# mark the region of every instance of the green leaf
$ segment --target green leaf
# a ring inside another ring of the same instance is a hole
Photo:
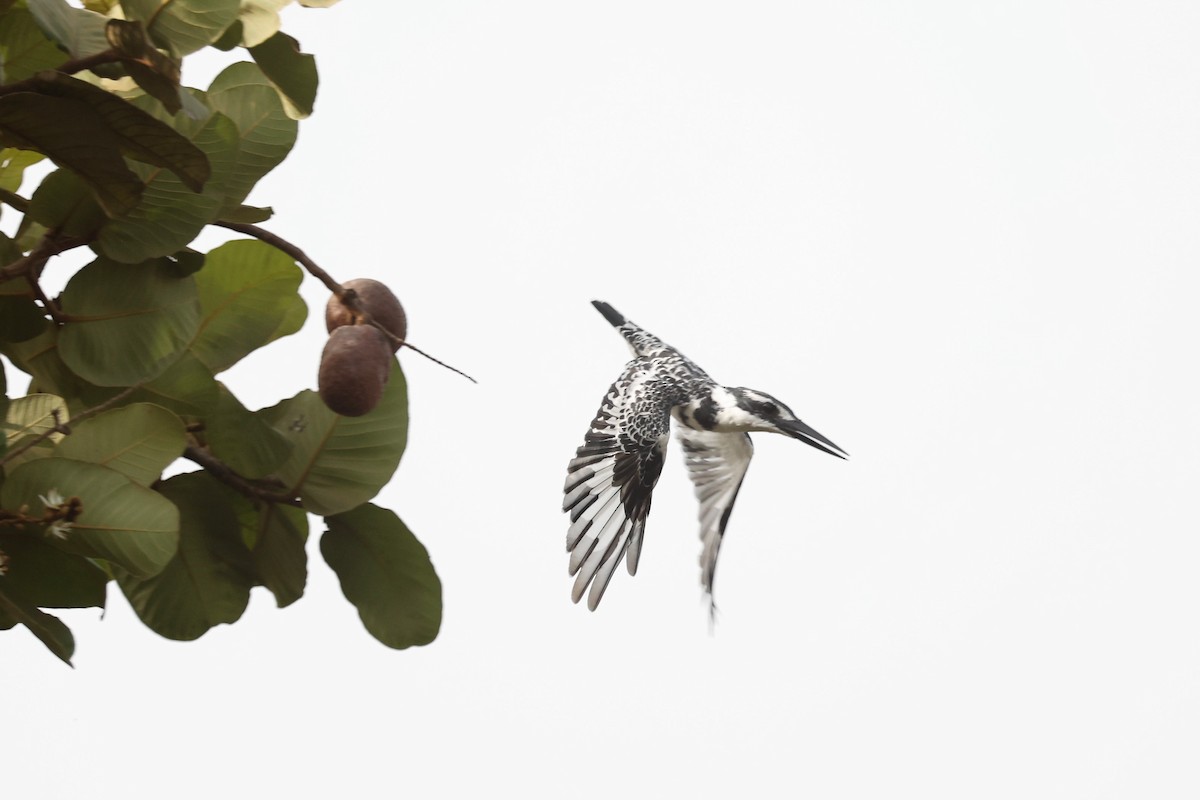
[[[24,253],[14,240],[0,231],[0,263],[6,266],[21,258]],[[18,279],[11,279],[0,284],[0,295],[9,293],[14,294],[26,294],[28,289],[27,284],[15,291],[7,291],[8,287],[20,286],[22,282]],[[0,169],[0,175],[4,171]]]
[[[121,150],[125,155],[149,165],[167,169],[180,179],[186,187],[195,192],[200,192],[212,172],[204,153],[171,125],[159,119],[130,102],[89,83],[61,74],[54,73],[47,76],[40,75],[31,82],[35,90],[44,95],[76,100],[85,103],[99,115],[117,138]]]
[[[215,248],[208,255],[205,267],[195,276],[203,320],[191,347],[192,351],[214,374],[225,370],[245,356],[277,338],[294,333],[302,326],[308,310],[297,291],[304,274],[289,256],[258,240],[235,240]]]
[[[312,55],[301,53],[297,40],[279,31],[258,45],[249,49],[251,55],[270,81],[295,111],[288,115],[297,118],[304,118],[312,114],[318,87],[318,77],[315,59]]]
[[[189,415],[200,413],[217,402],[219,386],[208,369],[191,352],[184,352],[181,357],[156,378],[146,384],[133,396],[138,400],[156,403],[180,414]]]
[[[348,511],[373,498],[392,477],[405,447],[408,422],[406,384],[398,364],[394,360],[389,381],[379,405],[368,414],[358,417],[342,417],[331,412],[316,393],[308,390],[258,413],[292,443],[293,448],[288,460],[276,470],[278,477],[303,500],[304,507],[312,513],[327,515]]]
[[[6,372],[1,363],[0,366],[0,419],[6,420],[10,402],[7,395]],[[0,436],[0,456],[4,455],[7,449],[7,436]]]
[[[27,0],[28,7],[37,23],[48,36],[69,52],[72,58],[77,59],[98,54],[110,48],[105,36],[105,17],[92,11],[71,6],[64,0]]]
[[[143,21],[150,35],[157,43],[177,56],[184,56],[196,51],[217,40],[226,29],[238,19],[239,0],[145,0],[121,0],[127,19]]]
[[[56,449],[55,456],[99,464],[112,468],[136,483],[148,487],[161,476],[163,470],[183,453],[186,443],[184,424],[179,417],[162,407],[146,403],[138,403],[104,412],[73,427],[71,435],[63,440]]]
[[[181,90],[180,75],[169,68],[176,64],[156,50],[148,51],[159,55],[161,60],[156,59],[153,67],[138,61],[125,61],[124,65],[130,76],[145,93],[159,101],[168,112],[174,114],[182,110],[186,93]]]
[[[0,581],[9,595],[36,607],[67,608],[105,607],[107,574],[87,559],[66,553],[36,537],[23,534],[0,534],[0,550],[9,557],[8,570]]]
[[[202,193],[195,194],[171,172],[135,164],[134,169],[146,183],[140,203],[124,218],[111,220],[100,232],[99,245],[104,254],[117,261],[135,264],[149,258],[172,255],[187,246],[207,223],[217,218],[226,196],[226,183],[236,165],[239,145],[237,127],[228,117],[215,112],[202,121],[189,120],[185,113],[176,116],[176,125],[207,157],[213,172]],[[150,98],[138,98],[143,104],[156,103]]]
[[[230,211],[222,213],[221,221],[249,224],[254,224],[266,221],[273,216],[273,207],[257,207],[245,205],[241,205]]]
[[[321,539],[320,548],[325,559],[338,576],[344,595],[355,605],[367,631],[388,647],[399,649],[431,643],[439,632],[442,614],[441,583],[424,547],[392,511],[367,504],[348,512],[326,518],[328,529]]]
[[[174,362],[187,347],[199,326],[200,316],[194,277],[174,277],[169,265],[160,260],[134,265],[121,264],[104,258],[98,258],[77,272],[68,283],[61,297],[62,311],[73,319],[63,326],[59,343],[63,361],[76,375],[97,386],[126,386],[154,378]]]
[[[208,91],[208,103],[216,111],[226,115],[235,122],[240,134],[240,144],[235,169],[224,182],[226,194],[221,213],[231,213],[240,206],[256,183],[284,159],[295,143],[298,127],[297,122],[287,116],[277,92],[259,68],[250,62],[239,62],[229,66],[213,82]]]
[[[7,595],[4,590],[4,584],[0,578],[0,614],[6,615],[12,619],[23,624],[55,655],[70,666],[74,650],[74,639],[68,627],[57,618]]]
[[[56,457],[27,462],[11,472],[0,489],[0,506],[15,509],[23,505],[40,510],[45,506],[40,498],[53,490],[65,498],[78,497],[82,502],[82,511],[64,539],[48,538],[49,542],[69,553],[108,560],[139,576],[158,574],[173,556],[178,544],[179,514],[174,505],[157,493],[134,483],[116,471],[99,465]]]
[[[203,94],[197,90],[181,88],[179,96],[184,117],[194,122],[206,121],[212,112],[200,98]]]
[[[40,435],[54,428],[56,424],[67,423],[71,417],[63,398],[54,395],[37,393],[12,400],[5,419],[5,433],[11,445],[26,436]],[[64,434],[56,433],[51,438],[53,442],[60,441]]]
[[[0,189],[15,192],[20,189],[26,168],[44,159],[43,155],[31,150],[23,150],[15,148],[0,149]],[[3,22],[0,20],[0,32],[3,28]]]
[[[57,170],[46,177],[34,192],[28,212],[31,217],[44,226],[60,230],[63,234],[88,239],[107,218],[83,180],[68,170]]]
[[[181,64],[152,46],[141,23],[117,19],[111,19],[106,22],[105,32],[111,46],[123,56],[122,64],[141,89],[161,103],[169,113],[177,113],[182,107],[180,86],[181,78]]]
[[[194,274],[204,267],[206,258],[205,254],[189,248],[185,248],[169,257],[173,274],[177,277],[184,277]]]
[[[21,220],[15,233],[14,240],[23,252],[30,251],[37,247],[44,239],[47,229],[34,221],[26,214]]]
[[[204,438],[211,452],[244,478],[261,478],[272,472],[285,461],[291,451],[291,443],[259,416],[247,410],[226,387],[218,382],[218,396],[216,402],[204,411]]]
[[[21,342],[34,338],[45,330],[50,324],[46,319],[42,308],[34,302],[32,291],[26,286],[26,292],[21,294],[9,293],[26,282],[22,280],[0,284],[0,342]]]
[[[22,80],[44,70],[55,68],[65,60],[63,52],[43,32],[28,9],[17,6],[0,13],[0,63],[3,67],[0,82],[10,83]]]
[[[115,217],[126,213],[137,205],[143,189],[142,181],[126,165],[120,153],[120,140],[98,113],[82,101],[24,91],[0,96],[0,129],[7,140],[21,147],[40,151],[60,165],[71,169],[89,183],[107,214]]]
[[[241,538],[238,520],[220,485],[204,472],[194,472],[173,477],[161,485],[159,491],[179,509],[181,523],[178,551],[161,572],[150,578],[139,578],[120,570],[115,571],[118,584],[141,620],[159,635],[176,640],[194,640],[216,625],[238,621],[246,607],[252,585],[250,556]]]
[[[278,11],[290,4],[293,0],[241,0],[239,19],[242,30],[241,45],[251,48],[262,43],[278,31],[282,23]]]
[[[252,539],[252,560],[258,580],[274,594],[278,607],[286,607],[300,598],[303,594],[307,578],[307,557],[305,547],[308,534],[307,514],[301,509],[275,504],[264,504],[257,507],[245,502],[244,509],[239,511],[244,537]]]
[[[145,383],[129,397],[127,403],[145,402],[161,406],[181,416],[202,416],[218,401],[218,384],[208,370],[189,352],[185,352],[157,377]],[[85,385],[79,390],[81,403],[84,408],[101,404],[124,390],[118,387],[96,387]]]
[[[213,42],[210,46],[223,52],[228,52],[241,44],[242,38],[242,24],[239,19],[227,28],[217,40]]]
[[[59,423],[66,423],[71,416],[63,399],[54,395],[37,393],[11,400],[5,417],[4,428],[7,451],[23,446],[28,439],[35,438],[51,430]],[[53,433],[41,444],[17,456],[7,463],[7,468],[11,469],[22,463],[49,456],[53,450],[54,444],[64,438],[62,433]]]
[[[0,352],[9,358],[17,368],[32,376],[31,388],[37,386],[37,391],[50,393],[65,397],[75,397],[79,392],[82,385],[78,378],[63,363],[57,347],[59,330],[56,326],[46,326],[42,333],[28,340],[6,342],[0,339]]]

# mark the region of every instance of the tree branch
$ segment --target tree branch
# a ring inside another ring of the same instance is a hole
[[[84,245],[85,241],[76,237],[64,236],[59,236],[57,232],[52,230],[47,232],[40,243],[28,254],[6,266],[0,268],[0,283],[16,277],[31,274],[35,270],[39,270],[52,257],[66,251]]]
[[[114,49],[110,49],[83,58],[70,60],[53,69],[53,72],[69,75],[82,71],[91,69],[102,64],[122,61],[123,57]],[[40,80],[37,74],[28,78],[5,85],[0,85],[0,95],[32,90],[36,90]]]
[[[55,434],[69,435],[71,431],[70,425],[75,424],[112,408],[141,388],[141,384],[134,384],[106,401],[80,413],[66,423],[60,422],[58,417],[59,409],[54,409],[52,413],[55,419],[55,425],[15,450],[10,450],[0,458],[0,468],[19,455],[31,449]]]
[[[9,205],[23,214],[28,212],[30,201],[14,192],[0,187],[0,201]]]
[[[318,279],[334,294],[342,298],[346,291],[342,285],[304,253],[300,248],[275,234],[253,224],[222,221],[217,221],[212,224],[254,237],[272,246],[290,256],[299,263],[311,274]]]
[[[35,275],[33,270],[26,273],[25,278],[32,289],[36,297],[42,304],[53,320],[60,325],[66,321],[57,304],[46,295],[40,284],[39,279],[40,275]]]
[[[379,323],[361,304],[355,291],[344,287],[327,272],[310,259],[300,248],[275,234],[253,224],[222,221],[216,221],[215,225],[252,236],[280,250],[302,265],[308,272],[318,279],[345,305],[350,308],[367,323],[378,329],[391,341],[399,347],[407,347],[428,359],[476,383],[475,379],[463,372],[437,359],[414,346]]]
[[[215,478],[252,500],[301,507],[302,503],[298,498],[270,489],[240,476],[225,463],[208,452],[194,445],[188,445],[183,453],[184,457],[201,466]]]

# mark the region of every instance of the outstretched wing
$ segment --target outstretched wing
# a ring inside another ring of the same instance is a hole
[[[635,361],[609,390],[576,456],[568,465],[563,508],[570,516],[571,523],[567,536],[570,574],[576,575],[572,593],[573,602],[578,602],[590,585],[588,608],[595,611],[621,558],[626,555],[628,572],[635,575],[647,515],[650,509],[652,492],[661,472],[669,434],[669,407],[635,388],[641,383],[640,370]]]
[[[677,426],[677,435],[684,449],[686,465],[700,506],[699,516],[703,546],[700,560],[702,585],[711,600],[716,566],[721,544],[731,511],[753,454],[753,447],[749,436],[744,433],[723,433],[695,430],[682,426]]]

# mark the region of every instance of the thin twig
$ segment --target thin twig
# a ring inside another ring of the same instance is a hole
[[[12,207],[23,214],[28,212],[30,200],[21,196],[15,192],[0,187],[0,201]]]
[[[117,62],[123,59],[122,55],[112,48],[83,58],[68,60],[51,71],[67,75],[91,69],[102,64]],[[8,84],[0,86],[0,95],[26,91],[36,91],[40,85],[44,84],[46,79],[41,77],[39,73],[25,79]]]
[[[25,275],[26,280],[34,292],[36,297],[42,304],[53,320],[60,325],[66,321],[57,304],[48,297],[43,290],[38,279],[41,276],[36,276],[30,272]]]
[[[82,58],[70,60],[54,69],[58,73],[70,74],[91,69],[102,64],[120,61],[124,58],[115,48],[110,49]]]
[[[290,256],[324,284],[345,305],[353,310],[365,324],[369,324],[381,331],[386,337],[399,347],[407,347],[428,359],[466,378],[474,383],[478,383],[473,377],[437,359],[412,345],[406,340],[388,329],[377,320],[362,306],[356,291],[346,288],[309,258],[300,248],[275,234],[253,224],[222,221],[216,221],[215,225],[255,237]]]
[[[59,236],[57,231],[48,231],[40,242],[30,253],[7,265],[0,268],[0,283],[32,272],[39,269],[52,257],[66,251],[87,244],[84,240],[74,237],[68,237]]]
[[[472,382],[478,384],[478,381],[471,376],[452,366],[445,363],[423,351],[405,340],[402,344],[415,352],[432,361],[466,378]]]
[[[184,457],[203,467],[213,477],[253,500],[302,507],[301,501],[293,496],[265,488],[239,475],[222,461],[197,446],[188,445],[183,453]]]
[[[141,384],[134,384],[101,404],[85,410],[65,423],[60,422],[58,418],[58,408],[51,411],[55,418],[55,425],[50,428],[15,450],[8,451],[0,460],[0,468],[17,456],[36,446],[47,439],[56,434],[70,435],[71,431],[71,425],[75,424],[112,408],[141,388]]]
[[[342,285],[311,259],[300,248],[275,234],[253,224],[222,221],[218,221],[212,224],[249,235],[262,241],[289,255],[323,283],[333,293],[341,298],[345,291]]]

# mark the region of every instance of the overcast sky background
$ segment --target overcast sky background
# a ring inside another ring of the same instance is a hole
[[[405,351],[413,420],[408,451],[378,503],[396,509],[428,548],[445,586],[445,626],[433,646],[395,653],[369,637],[317,551],[314,517],[307,596],[284,611],[258,588],[243,619],[190,643],[169,642],[144,629],[115,589],[107,613],[65,612],[77,638],[76,670],[61,665],[25,630],[5,634],[0,662],[5,797],[456,797],[1193,798],[1200,794],[1199,381],[1200,5],[1173,2],[839,3],[358,2],[324,11],[289,9],[284,27],[318,58],[322,90],[293,154],[249,199],[277,210],[269,224],[338,277],[386,280],[408,309],[411,341],[479,378],[478,387]],[[560,492],[566,464],[628,353],[623,342],[587,302],[602,298],[697,361],[719,381],[769,391],[852,454],[844,463],[788,438],[763,436],[731,521],[716,582],[720,619],[711,635],[699,584],[696,508],[675,441],[656,494],[638,577],[618,571],[598,613],[570,604]],[[301,333],[245,360],[223,378],[253,408],[313,386],[325,329],[315,313]],[[212,68],[189,60],[184,81],[205,86]],[[314,309],[326,295],[311,278],[302,289]]]

